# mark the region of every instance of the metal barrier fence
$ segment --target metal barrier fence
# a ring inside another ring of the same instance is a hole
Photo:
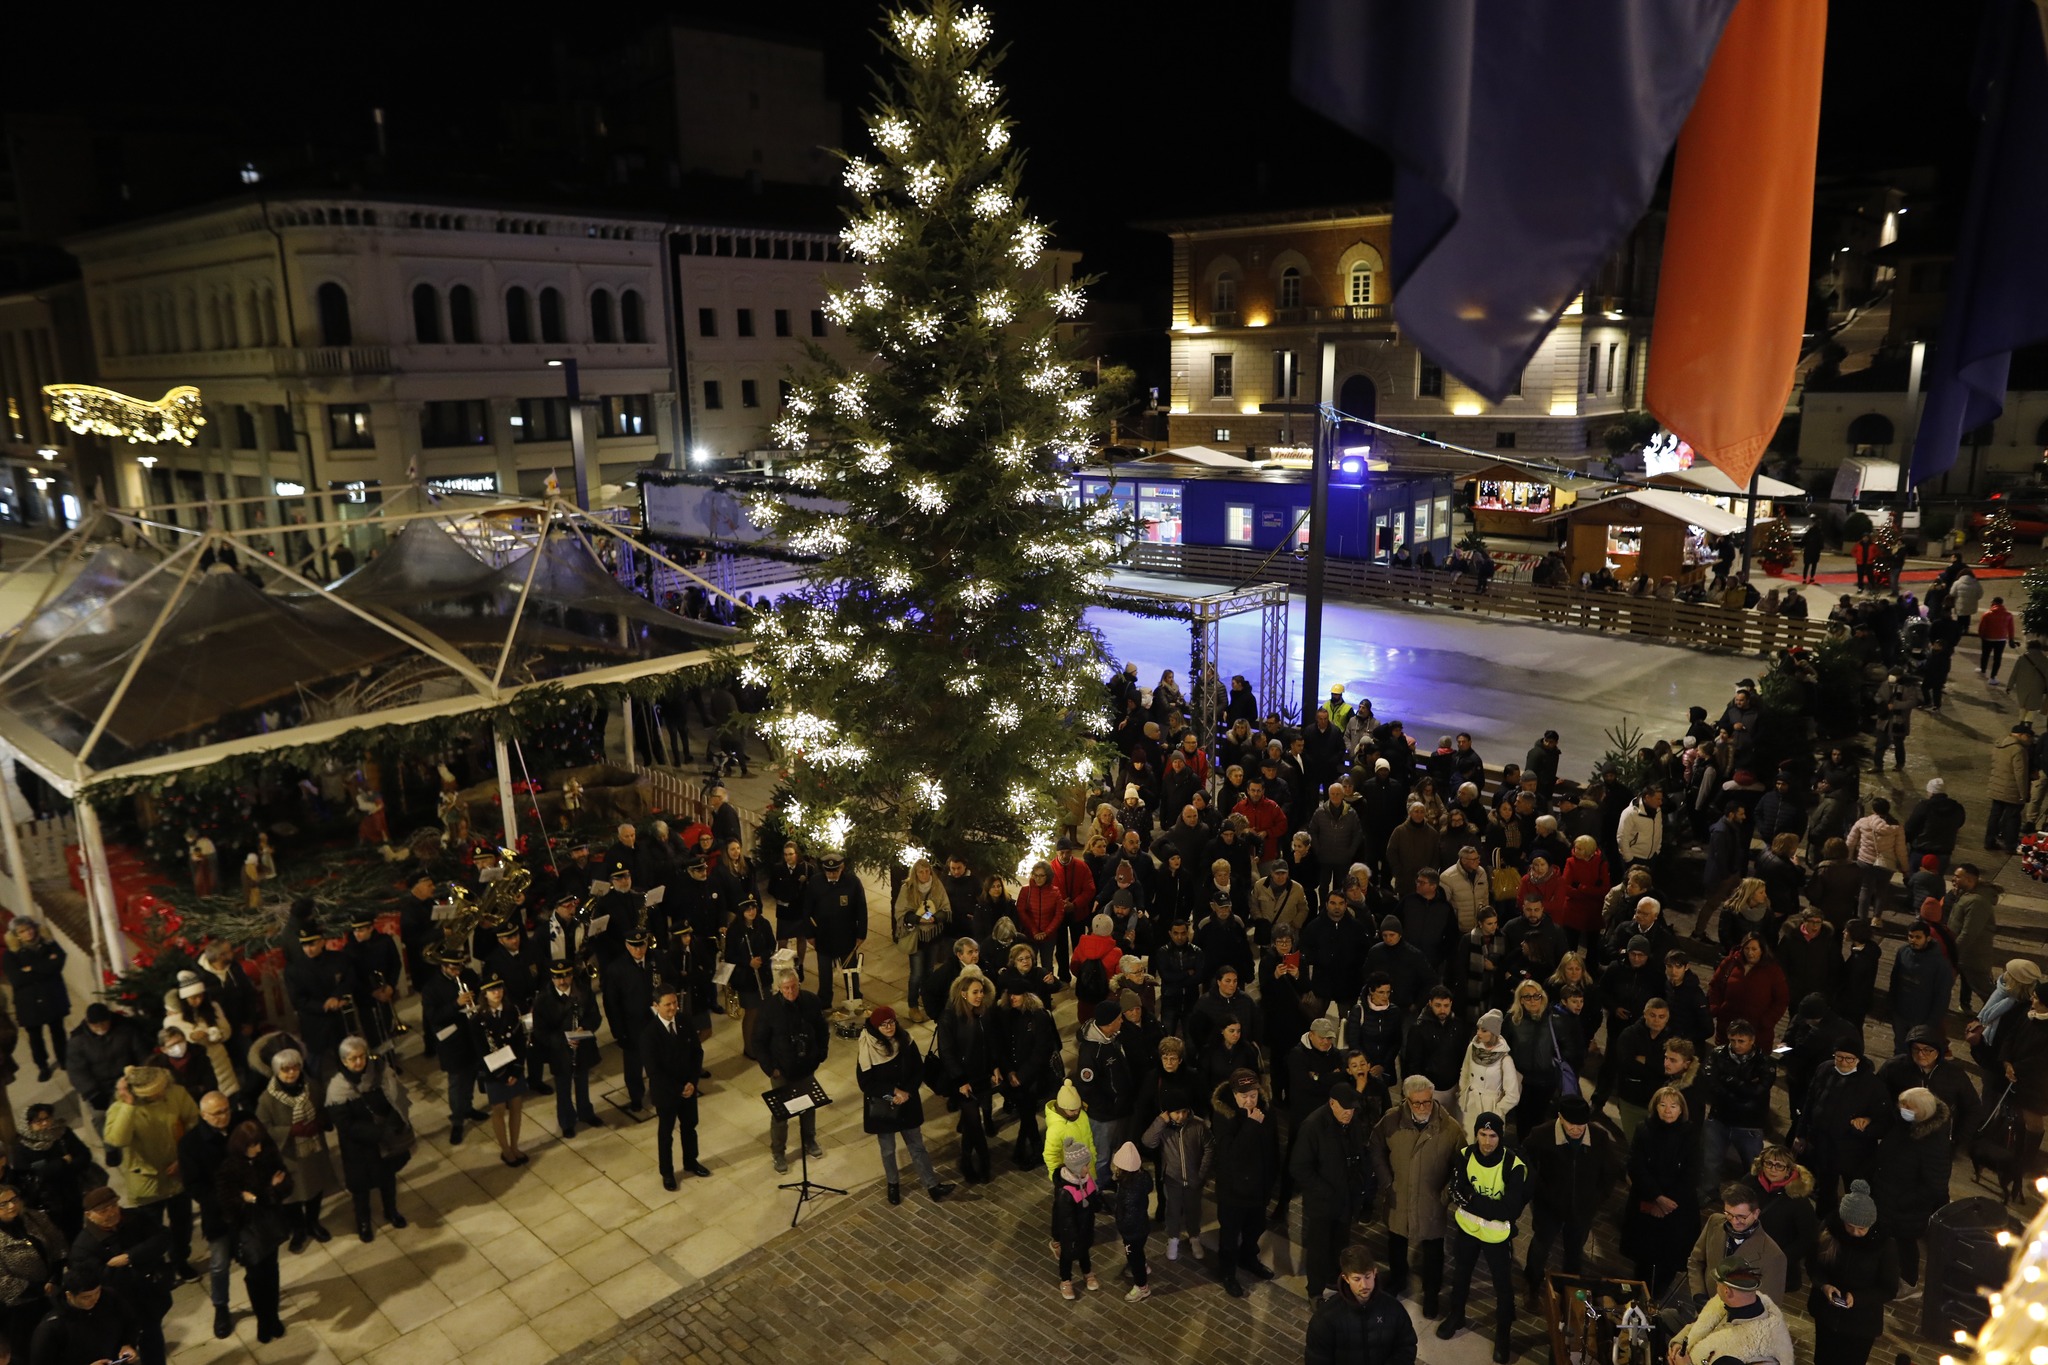
[[[1397,569],[1354,560],[1327,560],[1326,585],[1331,593],[1354,598],[1649,638],[1671,643],[1739,653],[1764,653],[1796,644],[1816,645],[1828,632],[1824,616],[1801,620],[1724,607],[1493,580],[1482,594],[1471,578],[1439,570]],[[1305,579],[1306,565],[1289,553],[1268,557],[1258,552],[1217,547],[1134,544],[1128,565],[1135,569],[1224,583],[1244,582],[1255,576],[1299,586]]]
[[[635,771],[647,780],[654,800],[671,825],[710,822],[708,784],[702,776],[671,767],[652,767],[635,764]],[[728,806],[737,813],[742,831],[742,845],[751,856],[755,854],[755,844],[764,814],[728,800]]]

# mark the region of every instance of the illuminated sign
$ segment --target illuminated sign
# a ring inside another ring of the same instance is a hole
[[[427,487],[430,491],[478,494],[495,494],[498,490],[498,482],[494,475],[452,476],[427,479]]]

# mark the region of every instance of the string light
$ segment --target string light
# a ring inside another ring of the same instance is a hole
[[[1000,594],[999,589],[993,584],[985,580],[976,579],[968,582],[959,589],[959,597],[971,608],[983,608],[993,602]]]
[[[843,551],[849,543],[843,520],[839,518],[826,518],[817,524],[799,529],[789,537],[789,544],[796,553],[807,555],[831,555]]]
[[[934,515],[943,513],[948,505],[948,499],[943,489],[933,480],[926,478],[913,482],[904,489],[904,494],[920,511]]]
[[[974,108],[983,108],[994,104],[1000,89],[993,80],[978,72],[962,72],[959,81],[959,91],[966,104]]]
[[[1028,220],[1017,227],[1009,253],[1021,268],[1031,268],[1042,256],[1046,240],[1044,225],[1032,220]]]
[[[48,417],[74,433],[118,437],[132,443],[156,444],[165,442],[188,446],[206,421],[200,390],[190,385],[174,387],[157,400],[144,400],[95,385],[53,384],[42,387]]]
[[[989,325],[1000,326],[1009,322],[1013,315],[1014,307],[1010,296],[1006,290],[996,289],[987,291],[981,295],[978,305],[980,316]]]
[[[919,342],[928,344],[935,340],[942,330],[943,320],[939,314],[928,309],[911,314],[905,321],[905,329]]]
[[[1016,728],[1021,723],[1022,715],[1021,710],[1014,702],[1002,701],[994,705],[990,711],[990,722],[998,732],[1007,732]]]
[[[899,43],[914,56],[922,58],[928,56],[938,32],[938,24],[935,17],[928,15],[913,15],[906,12],[899,12],[891,18],[891,28]]]
[[[866,681],[878,681],[887,673],[887,665],[879,656],[868,655],[855,668],[856,675]]]
[[[976,216],[983,219],[992,219],[1000,216],[1009,210],[1013,202],[1010,195],[1000,187],[989,185],[975,192],[970,201],[971,209]]]
[[[878,578],[877,583],[884,591],[893,593],[906,591],[913,585],[913,579],[910,573],[899,566],[892,566],[882,571]]]
[[[875,122],[873,134],[877,144],[886,150],[901,153],[909,150],[915,131],[909,121],[893,116],[886,116]]]
[[[857,443],[855,448],[859,453],[857,464],[862,471],[871,474],[882,474],[891,466],[890,447],[885,441],[873,443]]]
[[[893,214],[879,213],[869,218],[855,221],[842,230],[841,236],[848,250],[857,257],[872,262],[884,260],[886,251],[900,240],[902,229],[899,221]]]
[[[1068,284],[1052,292],[1049,301],[1055,313],[1063,317],[1078,317],[1085,309],[1085,291],[1074,285]]]
[[[800,449],[808,442],[808,433],[804,424],[792,414],[778,419],[770,426],[771,436],[779,448],[794,450]]]
[[[881,188],[883,181],[882,173],[877,167],[863,160],[850,160],[843,173],[843,182],[847,188],[858,195],[869,196]]]
[[[829,849],[843,849],[846,838],[853,828],[853,820],[842,811],[835,811],[826,821],[822,829],[824,846]]]
[[[857,420],[865,415],[866,407],[864,393],[865,383],[861,376],[856,375],[848,377],[835,386],[831,395],[833,404],[843,417]]]
[[[943,806],[946,799],[945,789],[938,779],[929,775],[918,778],[914,788],[918,800],[928,807],[935,809]]]
[[[955,38],[959,45],[970,50],[980,47],[987,42],[992,33],[992,25],[987,13],[977,5],[955,16],[952,27]]]
[[[924,848],[914,845],[905,845],[898,854],[899,862],[906,867],[913,867],[920,862],[929,862],[929,854]]]
[[[747,506],[750,519],[760,528],[769,529],[776,525],[782,517],[783,505],[766,495],[759,495],[749,500]]]
[[[966,409],[962,403],[958,389],[950,388],[942,391],[935,403],[933,421],[941,427],[951,427],[960,423],[966,415]]]
[[[1007,127],[998,122],[991,124],[986,128],[983,139],[986,150],[991,153],[1000,152],[1009,142],[1009,133]]]
[[[942,167],[935,161],[929,161],[909,170],[905,177],[905,189],[913,201],[921,207],[929,207],[944,189],[946,178]]]

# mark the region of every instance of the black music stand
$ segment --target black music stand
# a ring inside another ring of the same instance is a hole
[[[764,1092],[763,1099],[774,1119],[787,1123],[807,1110],[819,1109],[834,1102],[814,1076],[806,1082]],[[801,1165],[799,1181],[782,1183],[777,1188],[798,1190],[798,1200],[792,1215],[791,1228],[795,1228],[805,1202],[821,1193],[846,1194],[846,1190],[810,1181],[808,1177],[808,1144],[804,1142],[799,1126],[798,1141]],[[809,1105],[793,1114],[788,1107],[789,1102],[799,1097],[809,1099]]]

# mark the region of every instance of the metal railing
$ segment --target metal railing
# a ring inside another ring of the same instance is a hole
[[[709,823],[708,783],[702,776],[671,767],[653,767],[635,764],[634,771],[647,780],[655,802],[673,830],[690,823]],[[737,813],[741,827],[743,847],[752,855],[764,817],[762,813],[728,800],[728,805]]]
[[[1327,591],[1344,597],[1648,638],[1670,643],[1741,653],[1763,653],[1796,644],[1817,645],[1828,631],[1824,618],[1797,620],[1753,611],[1567,588],[1549,588],[1495,578],[1482,594],[1471,578],[1441,570],[1398,569],[1354,560],[1331,558],[1326,565]],[[1289,553],[1268,558],[1263,552],[1204,546],[1133,545],[1127,562],[1132,569],[1233,584],[1255,576],[1299,586],[1306,579],[1305,564]]]
[[[382,345],[351,345],[344,346],[301,348],[276,348],[272,353],[273,368],[279,376],[310,377],[392,373],[393,369],[389,347]]]
[[[1278,325],[1303,325],[1339,322],[1386,321],[1392,318],[1391,304],[1348,304],[1344,305],[1305,306],[1276,309],[1275,320]]]

